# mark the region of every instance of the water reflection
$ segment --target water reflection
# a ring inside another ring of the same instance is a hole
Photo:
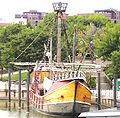
[[[15,110],[14,111],[18,110],[18,105],[17,101],[7,102],[9,101],[0,101],[0,110],[6,110],[10,111],[13,110],[11,111]],[[24,109],[24,103],[21,104],[23,104],[21,108]]]
[[[23,104],[21,106],[21,110],[18,110],[18,102],[17,101],[13,101],[9,103],[8,101],[0,101],[0,116],[4,116],[4,118],[56,118],[54,117],[59,118],[70,118],[70,117],[54,116],[55,117],[51,116],[48,116],[41,114],[38,112],[37,112],[30,108],[30,113],[26,113],[26,106],[25,102],[20,103]]]

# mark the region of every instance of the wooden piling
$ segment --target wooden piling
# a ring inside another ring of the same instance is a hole
[[[100,72],[98,72],[98,102],[97,100],[98,104],[98,110],[102,109],[101,108],[100,106],[101,104],[101,98],[100,87],[101,89],[100,82]]]
[[[28,69],[27,76],[27,95],[26,100],[27,104],[26,102],[27,106],[26,112],[29,113],[29,90],[30,78],[30,71]]]
[[[5,89],[5,97],[7,98],[8,91],[9,90]]]
[[[19,82],[18,87],[18,109],[21,109],[21,69],[19,69],[18,80],[18,84]]]
[[[116,90],[116,81],[117,79],[115,75],[114,78],[114,93],[113,91],[114,95],[113,93],[114,97],[113,95],[114,101],[114,107],[118,106],[117,105],[116,103],[117,103]]]
[[[14,95],[13,93],[15,99],[16,95],[16,90],[13,90]]]
[[[11,72],[12,71],[8,70],[8,101],[11,102]]]
[[[24,98],[24,90],[22,90],[22,98]]]

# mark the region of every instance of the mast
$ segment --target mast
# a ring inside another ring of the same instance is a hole
[[[57,47],[57,63],[60,63],[61,61],[61,12],[58,12],[58,34]]]
[[[76,50],[75,52],[76,42],[76,26],[74,26],[74,30],[73,39],[73,45],[72,58],[72,62],[75,63],[75,58]]]
[[[51,32],[50,43],[50,63],[52,63],[52,34]]]
[[[63,12],[65,12],[67,7],[68,3],[63,3],[59,2],[57,3],[52,3],[53,7],[55,12],[57,12],[58,24],[57,23],[58,32],[57,39],[58,37],[57,42],[57,63],[60,63],[61,61],[61,19],[63,16]]]
[[[51,32],[50,44],[50,80],[52,80],[52,34]]]

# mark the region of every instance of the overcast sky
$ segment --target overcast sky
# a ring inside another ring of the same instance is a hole
[[[14,20],[15,14],[21,14],[25,11],[34,10],[36,10],[40,12],[53,12],[53,10],[52,3],[55,2],[67,2],[68,4],[68,6],[66,12],[67,13],[71,15],[76,15],[78,13],[93,13],[95,9],[96,10],[107,9],[112,8],[116,9],[120,11],[120,0],[0,0],[0,19],[2,19],[4,21],[11,21],[13,18]]]

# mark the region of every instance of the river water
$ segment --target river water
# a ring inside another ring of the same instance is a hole
[[[13,101],[10,103],[7,101],[0,100],[0,117],[5,118],[54,118],[51,116],[47,116],[35,111],[36,110],[34,110],[30,108],[30,112],[28,113],[26,113],[26,105],[23,101],[21,105],[21,110],[18,110],[18,102],[17,101]],[[96,108],[97,107],[92,107],[91,110],[95,110]],[[64,118],[61,116],[57,117],[59,116],[56,117],[59,118]]]

